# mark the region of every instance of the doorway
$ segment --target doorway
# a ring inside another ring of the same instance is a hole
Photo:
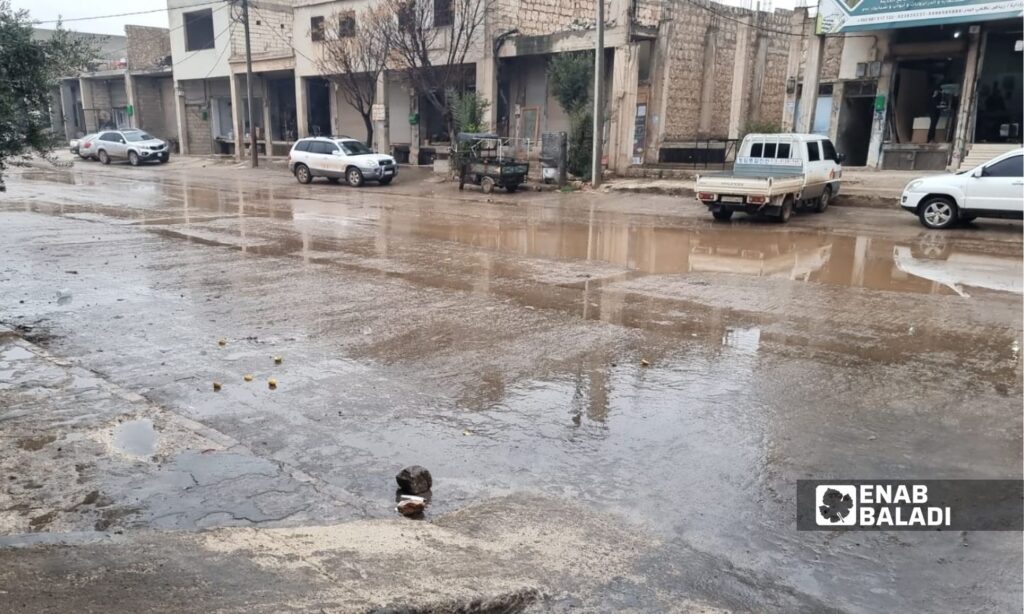
[[[851,82],[844,83],[842,101],[838,121],[836,143],[837,150],[846,155],[846,166],[866,166],[874,112],[876,81]]]
[[[326,79],[312,78],[307,80],[308,92],[308,134],[312,136],[326,136],[332,134],[330,114],[330,84]]]

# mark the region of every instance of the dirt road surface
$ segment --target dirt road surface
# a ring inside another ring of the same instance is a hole
[[[903,211],[836,208],[779,225],[745,218],[718,225],[690,199],[614,194],[462,194],[406,173],[390,187],[301,186],[282,171],[172,165],[145,168],[81,164],[69,171],[21,170],[11,177],[0,205],[0,599],[11,612],[625,611],[648,612],[1020,612],[1023,542],[1020,533],[924,532],[798,532],[794,523],[797,478],[1021,478],[1021,225],[988,220],[946,233],[929,233]],[[394,473],[413,462],[432,470],[435,489],[424,521],[396,516]]]

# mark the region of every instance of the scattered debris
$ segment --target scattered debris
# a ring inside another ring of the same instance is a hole
[[[214,391],[219,391],[223,388],[221,382],[217,381],[213,381],[212,385]]]
[[[253,381],[254,378],[252,374],[244,374],[243,377],[244,381],[249,382]]]
[[[396,509],[401,515],[408,517],[420,516],[424,511],[426,507],[426,500],[421,497],[407,495],[403,495],[401,500],[397,504]]]
[[[429,471],[423,467],[416,465],[403,468],[396,476],[396,481],[402,493],[417,495],[429,492],[432,487],[432,477]]]
[[[640,364],[643,367],[648,367],[650,366],[650,362],[646,359],[641,359]]]
[[[275,356],[274,359],[274,363],[279,365],[282,364],[283,360],[283,357],[279,356]]]
[[[226,338],[222,338],[218,340],[218,344],[221,346],[226,346],[227,342]]]
[[[79,271],[75,270],[66,270],[65,273],[68,274],[77,275]]]
[[[268,387],[273,390],[277,388],[277,381],[275,378],[271,378],[269,379],[268,380]]]
[[[71,302],[73,297],[72,293],[70,289],[65,288],[57,291],[57,300],[58,304],[65,304]]]

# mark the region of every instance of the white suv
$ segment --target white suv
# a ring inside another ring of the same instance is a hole
[[[943,229],[981,217],[1020,219],[1024,216],[1024,149],[1016,149],[968,171],[931,176],[915,180],[907,185],[901,197],[901,207],[917,216],[926,228]]]
[[[343,177],[350,186],[359,187],[366,181],[376,181],[383,185],[389,184],[398,175],[398,168],[392,156],[375,153],[362,142],[351,138],[311,137],[298,140],[289,154],[289,169],[301,184],[311,183],[314,177],[323,176],[333,183],[337,183]]]

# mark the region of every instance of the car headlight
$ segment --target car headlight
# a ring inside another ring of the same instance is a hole
[[[915,180],[906,186],[905,191],[912,191],[924,183],[924,180]]]

